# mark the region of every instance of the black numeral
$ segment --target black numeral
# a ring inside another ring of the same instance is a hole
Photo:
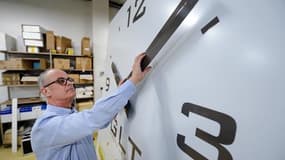
[[[135,9],[136,7],[137,9],[135,14],[134,17],[132,19],[132,23],[134,23],[139,19],[145,14],[146,8],[147,7],[143,6],[144,2],[144,0],[141,0],[141,4],[140,2],[139,7],[138,5],[138,1],[140,0],[136,0],[135,3]],[[132,7],[130,5],[129,8],[127,10],[128,14],[128,18],[127,27],[129,27],[130,26],[131,16]],[[138,6],[138,9],[137,7]]]
[[[139,6],[139,8],[138,8],[136,13],[133,19],[133,23],[134,23],[145,14],[146,7],[144,5],[142,12],[141,9],[144,2],[144,0],[142,0]],[[135,5],[136,8],[137,6],[137,4],[138,0],[136,0]]]
[[[112,121],[110,125],[112,126],[110,126],[111,130],[111,131],[114,137],[118,136],[117,135],[117,131],[118,123],[116,117],[112,120]],[[114,123],[115,123],[115,124],[114,125]]]
[[[104,90],[108,92],[110,87],[110,78],[108,76],[106,79],[106,87],[108,87]]]
[[[223,113],[212,110],[204,107],[189,103],[184,103],[182,108],[182,112],[185,116],[189,117],[189,113],[191,112],[199,115],[214,121],[220,124],[220,131],[218,136],[217,137],[210,134],[198,128],[196,130],[196,136],[210,144],[216,148],[217,148],[218,152],[218,160],[231,160],[233,159],[229,151],[221,145],[228,145],[233,143],[235,137],[236,131],[236,124],[235,120],[231,117]],[[177,144],[181,150],[191,157],[195,160],[207,160],[207,158],[205,157],[185,143],[185,136],[180,134],[177,134]]]
[[[129,27],[130,23],[131,10],[131,6],[130,5],[127,11],[128,11],[128,20],[127,27]]]

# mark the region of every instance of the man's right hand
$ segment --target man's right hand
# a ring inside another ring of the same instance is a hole
[[[130,78],[129,78],[134,84],[138,84],[145,76],[151,69],[151,67],[149,66],[144,69],[144,71],[141,70],[141,62],[145,55],[146,57],[146,54],[144,53],[142,53],[140,54],[135,58],[134,63],[132,67],[132,74]]]

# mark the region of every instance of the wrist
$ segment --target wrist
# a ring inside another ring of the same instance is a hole
[[[139,80],[138,79],[134,77],[130,77],[130,79],[128,80],[131,80],[136,86],[139,82]]]

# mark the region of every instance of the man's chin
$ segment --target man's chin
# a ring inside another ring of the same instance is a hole
[[[72,94],[66,98],[72,100],[76,98],[76,94]]]

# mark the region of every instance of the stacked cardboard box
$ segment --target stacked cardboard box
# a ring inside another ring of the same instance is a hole
[[[72,40],[66,37],[62,36],[56,36],[56,52],[59,53],[65,53],[66,49],[68,48],[72,48],[71,42]]]
[[[76,69],[83,70],[83,71],[86,70],[91,70],[92,68],[92,62],[91,58],[87,57],[76,57]]]
[[[11,58],[11,59],[4,61],[0,61],[0,69],[21,69],[25,70],[26,69],[46,69],[47,67],[47,60],[43,58]]]
[[[49,51],[54,52],[55,50],[55,36],[53,31],[46,31],[46,41],[45,39],[46,45],[45,43],[46,47],[46,50]]]
[[[88,37],[83,37],[81,41],[81,54],[87,56],[91,56],[90,40],[90,38]]]
[[[16,85],[20,84],[20,74],[18,73],[2,73],[3,84],[6,85]]]
[[[39,76],[33,76],[25,75],[23,76],[22,76],[21,80],[22,84],[37,84]]]
[[[70,69],[70,59],[59,58],[55,58],[53,59],[54,67],[54,68],[61,69]]]
[[[7,146],[5,145],[11,145],[12,143],[12,131],[13,130],[9,129],[5,131],[3,137],[4,135],[3,140],[3,145]],[[21,137],[19,136],[17,136],[17,144],[21,144]]]
[[[79,112],[80,111],[81,111],[92,108],[94,103],[92,102],[94,101],[88,101],[86,102],[78,102],[76,105],[76,106]]]
[[[83,84],[89,84],[93,83],[93,75],[91,74],[80,74],[79,77],[80,83]]]
[[[24,41],[24,45],[27,47],[27,51],[30,52],[39,52],[40,50],[40,48],[44,47],[44,36],[43,38],[44,29],[39,25],[34,25],[22,24],[22,36]]]
[[[80,83],[79,74],[68,74],[68,78],[69,77],[73,79],[74,79],[74,83],[76,84]]]

